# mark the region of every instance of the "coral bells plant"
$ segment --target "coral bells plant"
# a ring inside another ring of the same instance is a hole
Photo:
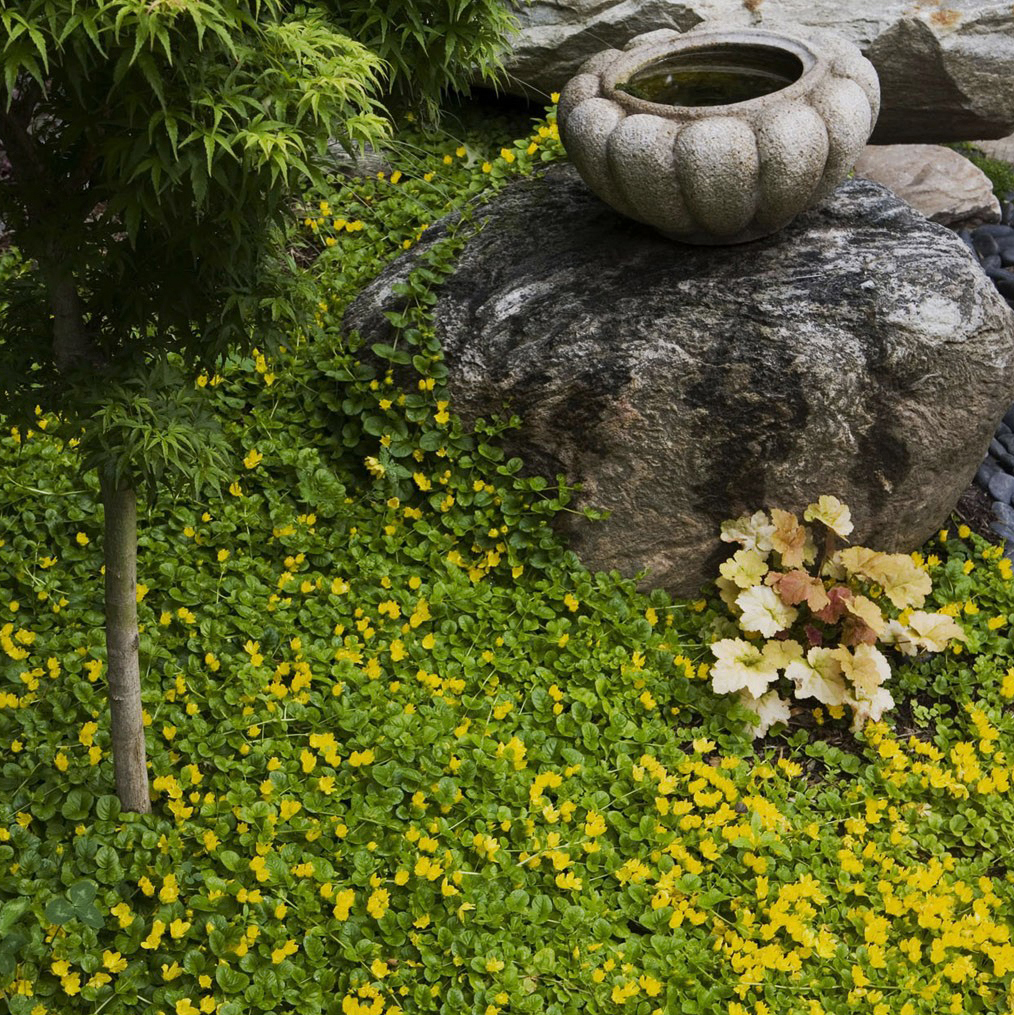
[[[762,737],[773,724],[790,718],[790,701],[781,692],[791,686],[795,699],[815,699],[826,706],[850,706],[853,732],[860,730],[869,719],[876,721],[895,704],[886,686],[892,667],[877,642],[903,655],[943,651],[952,640],[965,641],[965,631],[948,615],[920,611],[931,588],[931,577],[909,555],[878,552],[862,547],[835,548],[854,530],[849,509],[835,497],[824,495],[805,509],[803,525],[793,513],[778,509],[722,523],[721,540],[741,546],[720,568],[719,593],[747,638],[724,637],[710,645],[715,661],[711,671],[715,693],[738,693],[744,705],[759,718],[752,733]]]

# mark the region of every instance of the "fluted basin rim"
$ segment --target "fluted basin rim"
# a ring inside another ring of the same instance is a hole
[[[775,96],[780,100],[803,98],[826,70],[826,65],[803,39],[784,33],[759,29],[738,30],[692,33],[680,38],[626,51],[602,72],[602,95],[632,113],[648,114],[671,119],[683,120],[728,115],[769,105]],[[686,106],[652,102],[618,89],[617,85],[628,81],[634,74],[668,57],[684,52],[704,52],[717,45],[778,49],[797,57],[803,65],[803,72],[795,81],[773,93],[729,104],[704,106]]]

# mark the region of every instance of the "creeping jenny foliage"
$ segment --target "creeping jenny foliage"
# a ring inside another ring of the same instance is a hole
[[[569,490],[521,474],[499,449],[494,426],[464,434],[441,394],[439,353],[426,311],[473,219],[471,198],[559,153],[554,126],[545,123],[498,154],[469,139],[443,146],[408,136],[395,174],[336,186],[306,208],[302,244],[322,253],[319,335],[296,336],[273,357],[258,353],[196,380],[214,400],[232,456],[230,488],[220,501],[164,500],[152,506],[140,540],[139,620],[154,814],[122,814],[112,792],[99,595],[96,489],[74,475],[44,406],[33,429],[6,429],[0,443],[0,748],[0,990],[14,1015],[95,1012],[396,1014],[401,1012],[745,1015],[857,1012],[900,1015],[1007,1011],[1014,966],[1010,779],[1014,747],[1010,563],[963,531],[917,562],[932,574],[936,607],[961,618],[969,643],[957,651],[907,663],[896,672],[897,726],[872,722],[853,740],[840,713],[799,711],[782,740],[755,754],[741,707],[710,692],[706,637],[725,608],[713,596],[691,603],[644,595],[616,575],[590,575],[559,543],[548,523],[569,506]],[[451,204],[467,211],[406,287],[398,343],[372,350],[339,339],[336,322],[353,291]]]

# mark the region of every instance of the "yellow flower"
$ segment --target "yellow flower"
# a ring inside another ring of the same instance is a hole
[[[335,904],[332,911],[335,919],[342,921],[347,920],[352,906],[355,900],[355,893],[354,889],[345,889],[338,892],[335,898]]]
[[[263,455],[255,449],[251,449],[247,453],[243,460],[244,466],[248,469],[254,469],[263,459]]]
[[[166,923],[156,918],[153,922],[151,930],[147,938],[141,942],[141,947],[146,949],[153,950],[159,947],[162,936],[166,928]]]
[[[163,885],[158,894],[159,899],[164,903],[170,903],[175,901],[178,897],[179,893],[177,881],[175,874],[170,873],[165,876]]]
[[[103,964],[111,973],[118,973],[123,971],[127,967],[128,963],[126,959],[122,957],[118,951],[105,950],[103,953]]]
[[[77,544],[83,547],[89,544],[90,540],[88,536],[83,532],[78,532],[75,537]]]
[[[387,889],[375,889],[371,894],[367,902],[367,912],[373,917],[378,920],[382,918],[387,911],[389,906],[390,894]]]

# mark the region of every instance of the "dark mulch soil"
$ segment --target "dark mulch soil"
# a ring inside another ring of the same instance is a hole
[[[988,494],[978,486],[974,484],[968,487],[961,497],[953,513],[960,523],[964,523],[976,534],[992,542],[998,542],[999,538],[990,528],[990,524],[995,520],[991,507],[991,500]]]

